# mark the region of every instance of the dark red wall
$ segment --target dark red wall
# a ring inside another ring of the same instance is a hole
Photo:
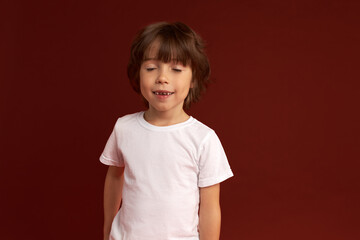
[[[359,1],[312,1],[306,0],[284,1],[50,1],[22,1],[8,1],[1,8],[1,52],[0,115],[1,119],[0,206],[1,212],[0,239],[102,239],[102,191],[106,168],[98,160],[115,121],[120,116],[143,109],[139,98],[132,91],[126,77],[126,66],[129,54],[129,46],[134,35],[144,25],[161,20],[186,22],[206,40],[214,82],[201,102],[195,105],[189,113],[216,130],[222,141],[235,176],[222,184],[222,239],[226,240],[359,239],[360,190],[359,165],[359,42]]]

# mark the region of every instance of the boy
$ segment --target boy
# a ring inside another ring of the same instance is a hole
[[[221,143],[214,131],[186,113],[183,108],[189,108],[192,103],[198,101],[208,82],[210,71],[208,60],[203,50],[203,45],[199,36],[184,23],[171,24],[162,22],[147,26],[137,35],[132,45],[130,60],[128,66],[128,76],[134,90],[141,95],[148,109],[147,110],[118,118],[99,161],[109,166],[105,181],[104,194],[104,239],[129,240],[199,240],[219,240],[221,215],[219,201],[220,183],[233,175]]]

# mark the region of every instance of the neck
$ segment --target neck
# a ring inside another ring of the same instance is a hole
[[[183,122],[189,119],[189,115],[181,108],[182,109],[172,109],[168,111],[159,111],[155,109],[150,106],[148,110],[145,112],[144,117],[146,121],[154,125],[159,126],[166,126],[175,124]]]

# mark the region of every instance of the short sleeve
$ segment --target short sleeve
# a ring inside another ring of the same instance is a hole
[[[215,132],[212,130],[206,137],[203,142],[199,149],[200,153],[199,160],[199,174],[198,187],[205,187],[213,185],[221,182],[233,176],[233,173],[228,162],[225,152],[219,139]]]
[[[104,149],[99,159],[103,164],[108,165],[120,167],[124,167],[124,162],[119,148],[117,143],[116,130],[116,123],[109,138],[108,139]]]

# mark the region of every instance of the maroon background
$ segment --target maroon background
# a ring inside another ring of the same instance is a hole
[[[359,114],[359,5],[358,1],[197,1],[43,1],[4,1],[1,7],[1,56],[5,62],[1,67],[0,97],[1,117],[0,208],[1,212],[0,239],[102,239],[102,191],[106,168],[98,160],[117,117],[143,109],[139,98],[131,89],[126,76],[126,66],[129,54],[129,46],[134,35],[144,25],[161,20],[186,22],[207,41],[214,82],[200,103],[196,104],[189,113],[216,130],[224,146],[235,176],[222,184],[222,239],[270,240],[307,239],[360,239],[359,228]]]

